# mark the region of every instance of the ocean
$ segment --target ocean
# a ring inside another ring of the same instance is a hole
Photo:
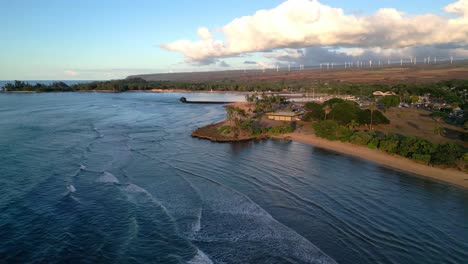
[[[374,163],[299,143],[281,140],[266,140],[227,144],[214,143],[190,137],[191,130],[225,118],[223,106],[180,104],[179,97],[186,96],[188,100],[204,99],[228,101],[244,97],[233,94],[137,93],[64,93],[0,94],[0,263],[346,263],[465,263],[468,258],[468,191],[451,185],[383,167]]]

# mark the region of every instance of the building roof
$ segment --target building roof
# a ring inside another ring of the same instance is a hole
[[[290,111],[286,112],[273,112],[267,113],[267,115],[274,116],[283,116],[292,117],[297,116],[300,114]]]

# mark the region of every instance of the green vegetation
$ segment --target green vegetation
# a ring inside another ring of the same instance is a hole
[[[464,149],[458,145],[452,143],[436,144],[421,138],[412,136],[408,137],[394,134],[380,135],[372,131],[360,131],[352,132],[346,127],[333,120],[317,121],[312,125],[317,136],[331,140],[337,140],[350,142],[354,144],[363,145],[373,149],[378,149],[386,152],[390,154],[395,154],[427,164],[451,167],[457,167],[461,169],[465,169],[468,162],[468,156]]]
[[[362,110],[357,103],[337,98],[333,98],[320,104],[313,102],[309,102],[305,104],[304,108],[306,112],[303,117],[303,121],[310,121],[331,120],[335,121],[340,125],[346,126],[352,129],[359,125],[367,125],[388,124],[390,121],[380,111],[373,109],[372,111],[369,109]]]
[[[399,106],[400,102],[400,97],[399,97],[395,95],[391,95],[389,96],[384,96],[380,101],[380,102],[386,111],[387,110],[391,107],[395,107]]]
[[[251,103],[255,103],[254,107],[253,116],[251,116],[242,108],[230,105],[226,106],[225,108],[227,116],[228,125],[225,125],[218,128],[218,132],[222,137],[229,136],[236,138],[256,138],[268,135],[276,135],[293,132],[296,127],[296,122],[284,122],[280,125],[271,127],[267,127],[260,122],[259,118],[263,113],[275,110],[279,107],[287,104],[286,100],[282,97],[276,95],[268,96],[264,94],[260,96],[254,94],[252,95],[247,95],[246,98],[247,102]]]
[[[349,140],[352,134],[351,130],[350,130],[346,127],[341,125],[337,122],[333,120],[326,120],[324,121],[320,121],[316,122],[312,125],[314,129],[317,136],[331,140],[339,140],[344,142]]]
[[[269,96],[264,94],[260,95],[260,96],[256,94],[251,94],[253,95],[247,95],[246,98],[247,102],[253,102],[255,103],[255,107],[253,111],[255,113],[264,113],[273,111],[279,107],[280,106],[285,104],[286,102],[285,98],[278,95],[273,95]]]
[[[325,110],[324,112],[323,107],[321,104],[314,102],[308,102],[304,105],[304,109],[306,112],[303,117],[302,120],[305,121],[313,121],[324,120],[325,118]]]
[[[372,96],[373,91],[391,91],[399,95],[402,102],[410,103],[418,101],[418,97],[429,93],[435,98],[446,101],[450,104],[455,103],[465,109],[466,105],[465,97],[467,93],[468,84],[468,80],[460,80],[440,81],[435,83],[415,84],[401,84],[393,85],[364,83],[360,84],[335,82],[324,82],[316,81],[311,83],[310,80],[304,79],[299,80],[263,81],[236,81],[232,80],[216,81],[194,82],[172,81],[147,81],[141,78],[127,78],[129,79],[95,82],[78,84],[69,86],[63,83],[59,84],[45,85],[37,84],[33,85],[23,82],[16,81],[14,84],[8,84],[4,87],[9,91],[34,91],[43,92],[84,91],[101,90],[118,92],[139,90],[162,89],[183,89],[197,91],[208,90],[219,91],[256,91],[260,92],[271,91],[280,91],[287,90],[293,92],[309,92],[314,88],[316,93],[339,94],[361,96]]]
[[[268,128],[267,134],[270,135],[277,135],[281,134],[290,133],[294,132],[296,125],[296,123],[294,122],[283,122],[283,124],[281,125]]]

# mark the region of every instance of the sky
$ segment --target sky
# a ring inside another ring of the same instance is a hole
[[[147,73],[244,69],[303,64],[307,66],[330,62],[339,63],[370,60],[397,61],[414,57],[421,62],[428,56],[445,60],[453,56],[457,59],[468,58],[468,0],[413,0],[409,1],[369,0],[254,0],[221,1],[207,0],[194,1],[182,0],[163,1],[155,0],[88,0],[74,1],[52,0],[0,0],[0,80],[100,80],[124,78],[129,75]]]

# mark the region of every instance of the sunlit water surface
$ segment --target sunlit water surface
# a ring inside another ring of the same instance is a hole
[[[0,262],[11,263],[311,263],[462,263],[468,263],[468,192],[462,189],[382,167],[375,164],[299,143],[273,140],[234,144],[218,144],[189,137],[193,129],[225,118],[221,105],[194,105],[178,103],[181,94],[126,93],[50,93],[46,94],[0,94]],[[189,99],[223,100],[242,99],[242,95],[188,94]]]

